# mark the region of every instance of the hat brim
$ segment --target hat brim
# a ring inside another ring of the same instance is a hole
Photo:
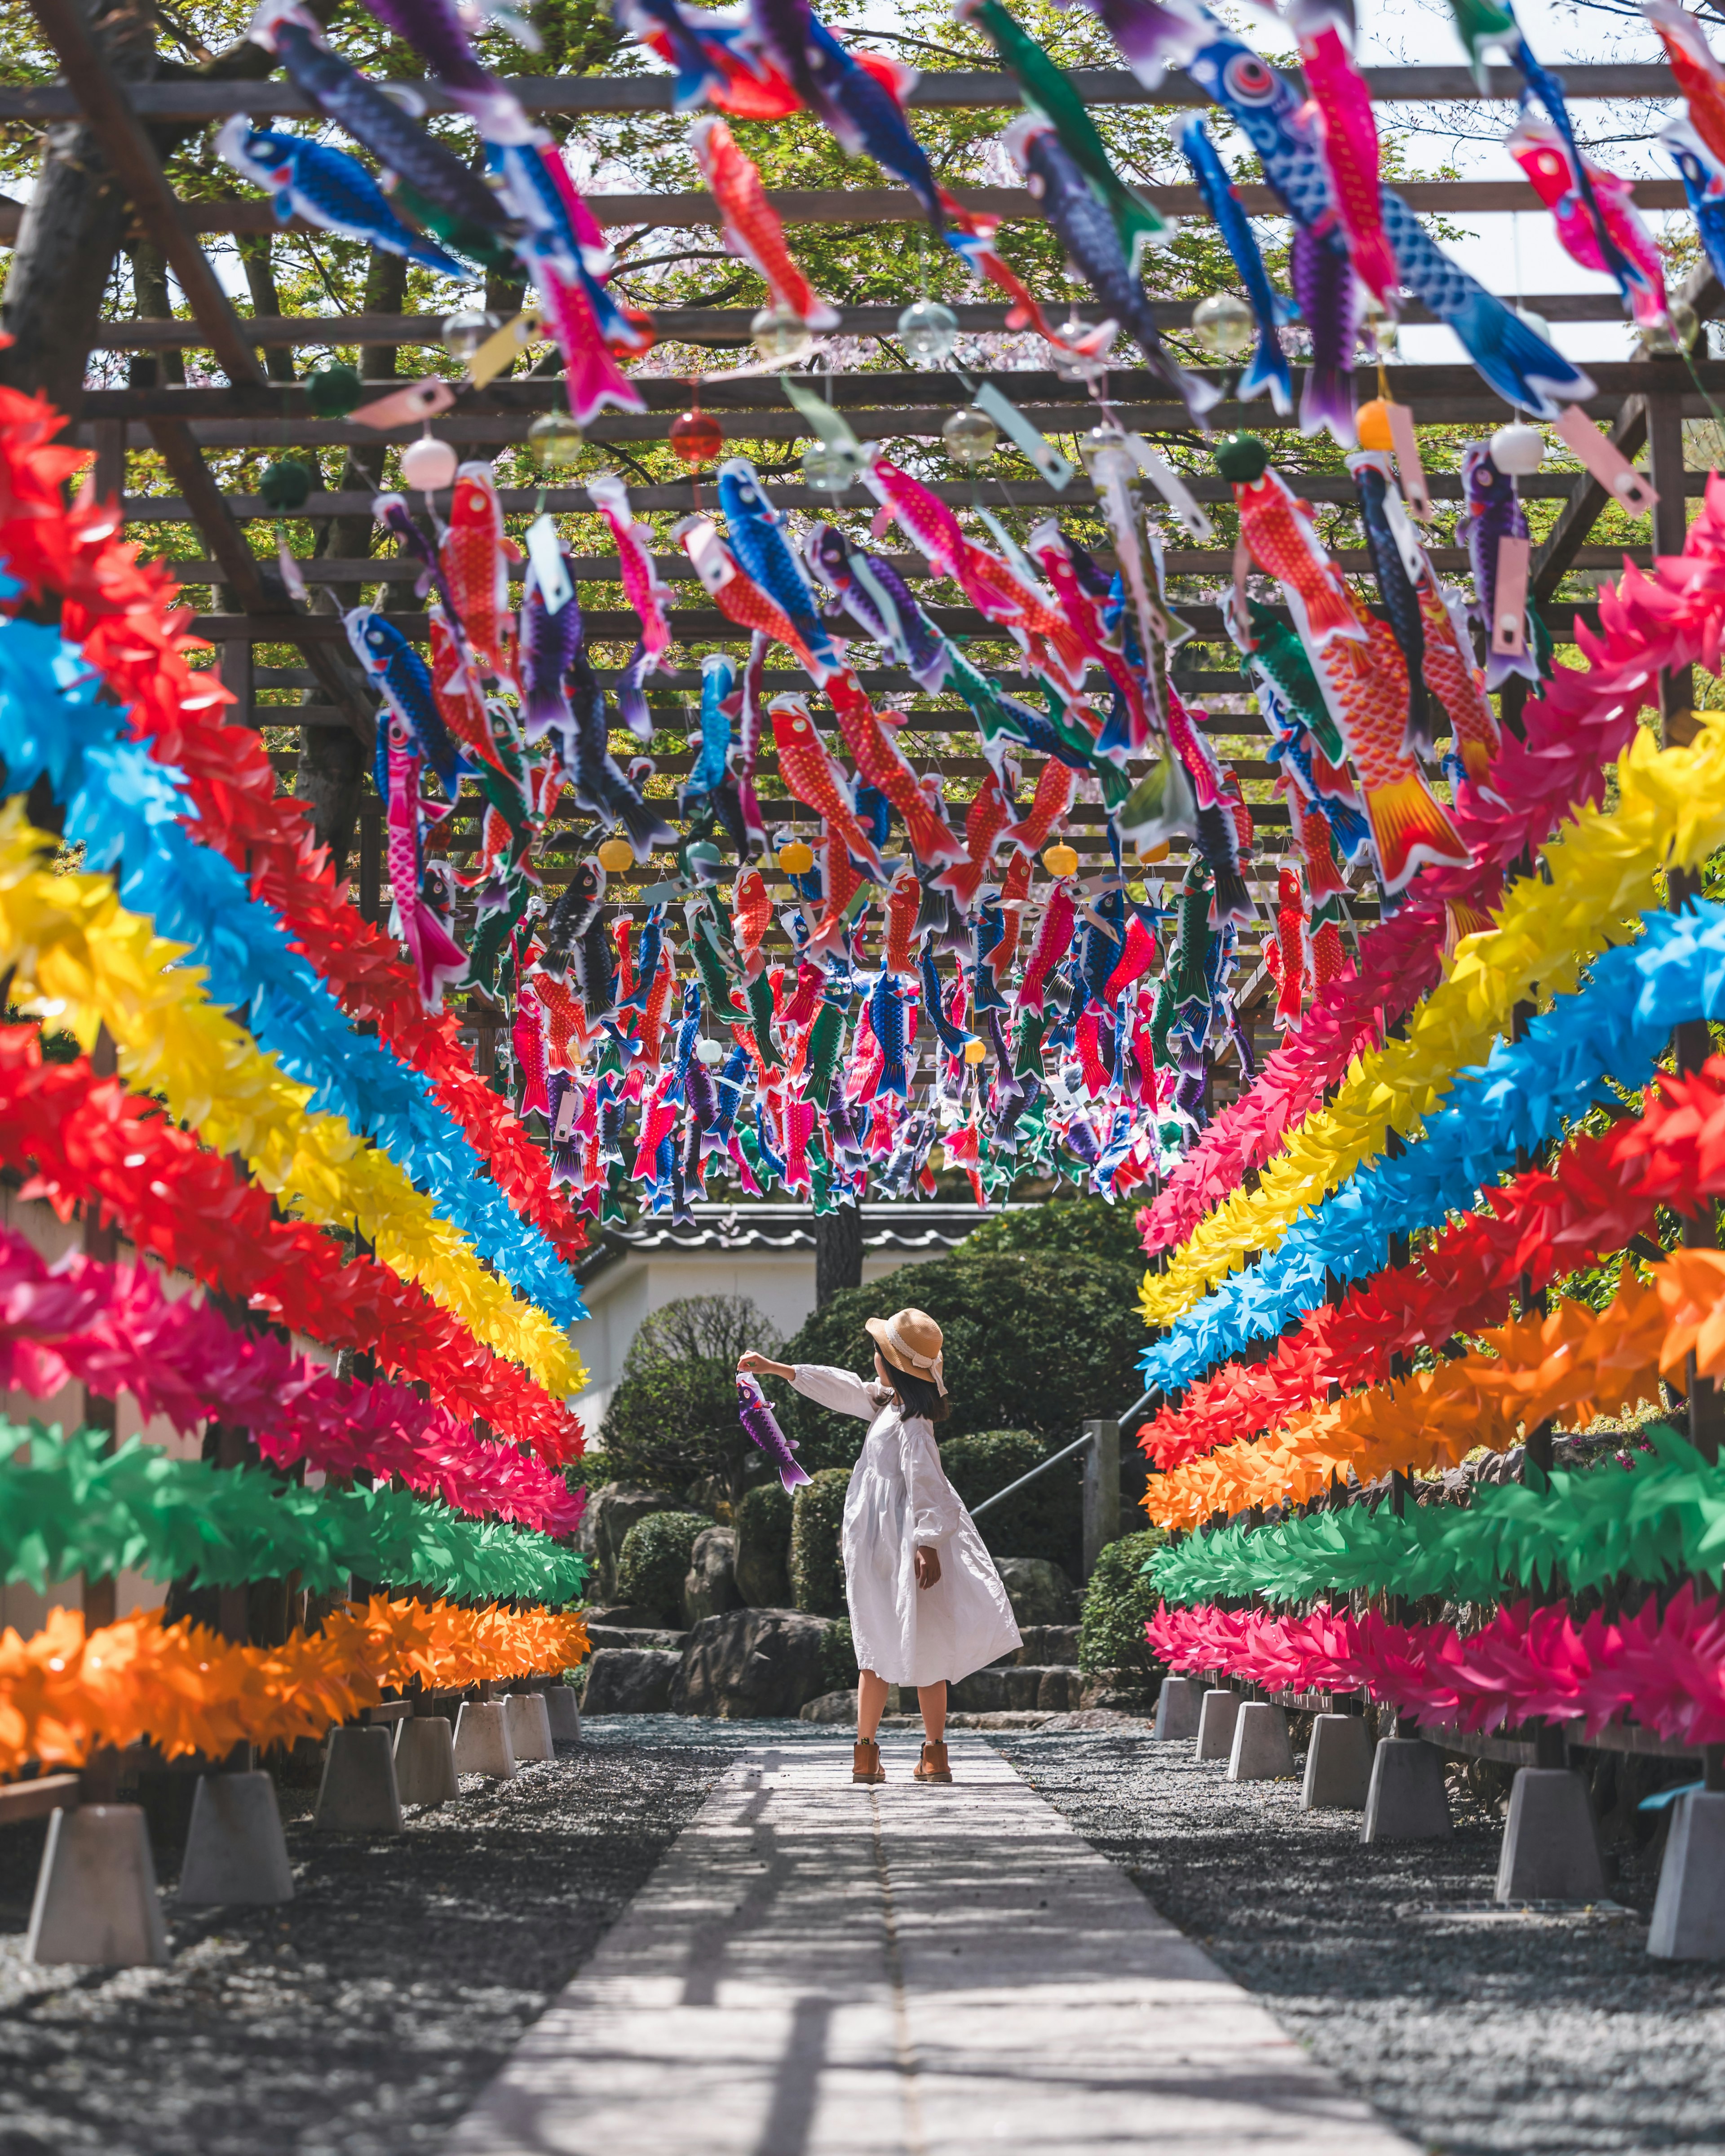
[[[865,1319],[865,1329],[869,1333],[882,1358],[891,1368],[898,1370],[903,1374],[915,1376],[920,1374],[895,1360],[889,1342],[889,1321],[879,1318]]]

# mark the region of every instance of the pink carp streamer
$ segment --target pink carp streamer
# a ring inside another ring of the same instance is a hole
[[[105,1398],[131,1393],[146,1419],[161,1414],[186,1434],[213,1418],[244,1425],[269,1462],[284,1467],[303,1461],[332,1476],[399,1476],[408,1487],[475,1517],[493,1516],[557,1536],[575,1531],[583,1504],[554,1471],[512,1446],[487,1444],[446,1409],[425,1404],[410,1387],[388,1383],[347,1383],[271,1333],[244,1332],[231,1325],[207,1303],[170,1297],[157,1274],[142,1267],[107,1265],[75,1255],[51,1268],[17,1235],[0,1229],[0,1383],[44,1399],[74,1379]]]
[[[1598,633],[1579,617],[1574,627],[1581,667],[1558,667],[1523,712],[1524,740],[1506,739],[1492,767],[1491,795],[1466,786],[1452,814],[1474,857],[1469,870],[1427,869],[1415,880],[1404,907],[1361,939],[1359,963],[1318,996],[1301,1024],[1269,1057],[1255,1086],[1216,1117],[1138,1220],[1146,1250],[1153,1254],[1183,1241],[1209,1212],[1271,1158],[1289,1130],[1317,1109],[1355,1055],[1381,1045],[1385,1028],[1412,1008],[1437,981],[1452,921],[1486,916],[1495,901],[1507,867],[1538,850],[1575,807],[1602,800],[1607,772],[1635,734],[1642,708],[1656,702],[1660,670],[1698,664],[1717,672],[1725,638],[1725,480],[1714,473],[1681,556],[1658,557],[1651,574],[1627,562],[1619,585],[1601,590]]]
[[[1626,1713],[1668,1741],[1699,1746],[1725,1742],[1725,1601],[1697,1595],[1686,1582],[1664,1606],[1651,1594],[1636,1614],[1612,1623],[1597,1611],[1579,1624],[1562,1605],[1504,1607],[1484,1629],[1466,1635],[1445,1624],[1402,1626],[1371,1612],[1361,1619],[1323,1607],[1301,1619],[1207,1606],[1189,1609],[1160,1608],[1145,1628],[1152,1649],[1177,1671],[1219,1671],[1276,1691],[1363,1691],[1423,1721],[1487,1732],[1533,1719],[1584,1721],[1589,1736]]]

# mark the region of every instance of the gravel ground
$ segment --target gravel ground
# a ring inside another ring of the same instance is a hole
[[[1725,1966],[1652,1962],[1644,1951],[1659,1851],[1619,1834],[1613,1897],[1624,1912],[1497,1912],[1491,1904],[1502,1829],[1497,1810],[1452,1785],[1455,1841],[1362,1848],[1357,1815],[1300,1812],[1298,1780],[1230,1785],[1219,1763],[1197,1763],[1190,1748],[1117,1732],[1000,1733],[990,1738],[1044,1796],[1132,1877],[1158,1909],[1203,1944],[1319,2061],[1432,2156],[1623,2156],[1725,2149]]]
[[[588,1722],[584,1742],[499,1785],[467,1776],[458,1806],[413,1814],[402,1839],[351,1840],[318,1834],[310,1825],[311,1790],[288,1788],[282,1799],[296,1899],[280,1908],[182,1910],[167,1902],[172,1958],[163,1969],[112,1971],[33,1967],[23,1960],[23,1934],[45,1828],[23,1825],[0,1833],[0,2156],[404,2156],[436,2143],[644,1881],[749,1730],[656,1719]],[[163,1888],[174,1885],[175,1861],[157,1860]]]

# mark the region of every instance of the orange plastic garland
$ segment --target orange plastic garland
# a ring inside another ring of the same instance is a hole
[[[14,1774],[32,1761],[55,1766],[79,1765],[100,1745],[122,1747],[147,1738],[169,1757],[196,1752],[218,1757],[244,1740],[264,1745],[313,1737],[380,1701],[384,1687],[404,1687],[416,1677],[439,1689],[568,1667],[585,1659],[589,1645],[582,1617],[541,1609],[521,1612],[379,1598],[332,1613],[319,1633],[298,1636],[280,1647],[239,1646],[189,1621],[166,1626],[160,1610],[137,1613],[86,1636],[81,1612],[54,1609],[41,1630],[27,1640],[9,1627],[0,1637],[0,1775]]]

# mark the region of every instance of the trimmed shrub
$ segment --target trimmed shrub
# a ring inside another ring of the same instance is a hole
[[[825,1633],[821,1649],[821,1664],[825,1691],[833,1691],[855,1689],[860,1678],[850,1622],[847,1616],[835,1619]]]
[[[928,1312],[942,1327],[952,1413],[936,1433],[943,1444],[962,1435],[1022,1428],[1051,1445],[1069,1442],[1088,1416],[1116,1415],[1142,1390],[1137,1364],[1146,1337],[1136,1297],[1142,1269],[1074,1252],[967,1255],[962,1250],[952,1257],[916,1265],[856,1289],[843,1291],[806,1322],[780,1359],[845,1368],[872,1378],[872,1350],[862,1323],[866,1317],[886,1315],[908,1300]],[[800,1395],[774,1399],[781,1424],[801,1447],[799,1456],[809,1471],[855,1463],[867,1429],[862,1419],[829,1414]]]
[[[957,1255],[973,1255],[1029,1251],[1076,1253],[1129,1266],[1141,1275],[1145,1263],[1142,1243],[1133,1212],[1092,1194],[1048,1199],[1029,1211],[992,1214],[982,1220],[959,1247]]]
[[[789,1551],[789,1579],[795,1609],[824,1616],[843,1615],[847,1610],[841,1545],[842,1521],[850,1471],[845,1468],[829,1468],[818,1472],[795,1494]]]
[[[1100,1554],[1096,1568],[1085,1589],[1081,1618],[1079,1664],[1086,1674],[1104,1669],[1120,1669],[1142,1677],[1147,1688],[1160,1671],[1145,1637],[1144,1628],[1154,1611],[1158,1596],[1150,1578],[1142,1575],[1142,1567],[1167,1538],[1163,1529],[1150,1528],[1107,1545]]]
[[[696,1486],[719,1482],[724,1500],[734,1507],[747,1486],[773,1471],[744,1434],[738,1417],[735,1378],[738,1357],[751,1348],[779,1359],[783,1337],[757,1306],[747,1297],[712,1296],[684,1298],[665,1305],[645,1318],[633,1339],[597,1440],[615,1479],[675,1490],[686,1499],[696,1496]],[[700,1492],[702,1502],[714,1494],[709,1487]]]
[[[705,1516],[687,1512],[659,1512],[638,1520],[625,1535],[618,1560],[616,1585],[619,1602],[652,1611],[668,1628],[681,1626],[684,1582],[691,1566],[694,1542],[713,1522]]]
[[[738,1593],[747,1605],[778,1609],[790,1606],[789,1562],[793,1507],[792,1499],[776,1480],[747,1491],[735,1511],[734,1522],[737,1537],[735,1578]]]
[[[989,1551],[997,1557],[1018,1556],[1049,1560],[1075,1577],[1081,1566],[1083,1457],[1076,1454],[1003,1503],[986,1512],[976,1524]],[[944,1425],[937,1432],[944,1471],[969,1510],[1024,1475],[1057,1449],[1029,1430],[1006,1430],[947,1437]]]

